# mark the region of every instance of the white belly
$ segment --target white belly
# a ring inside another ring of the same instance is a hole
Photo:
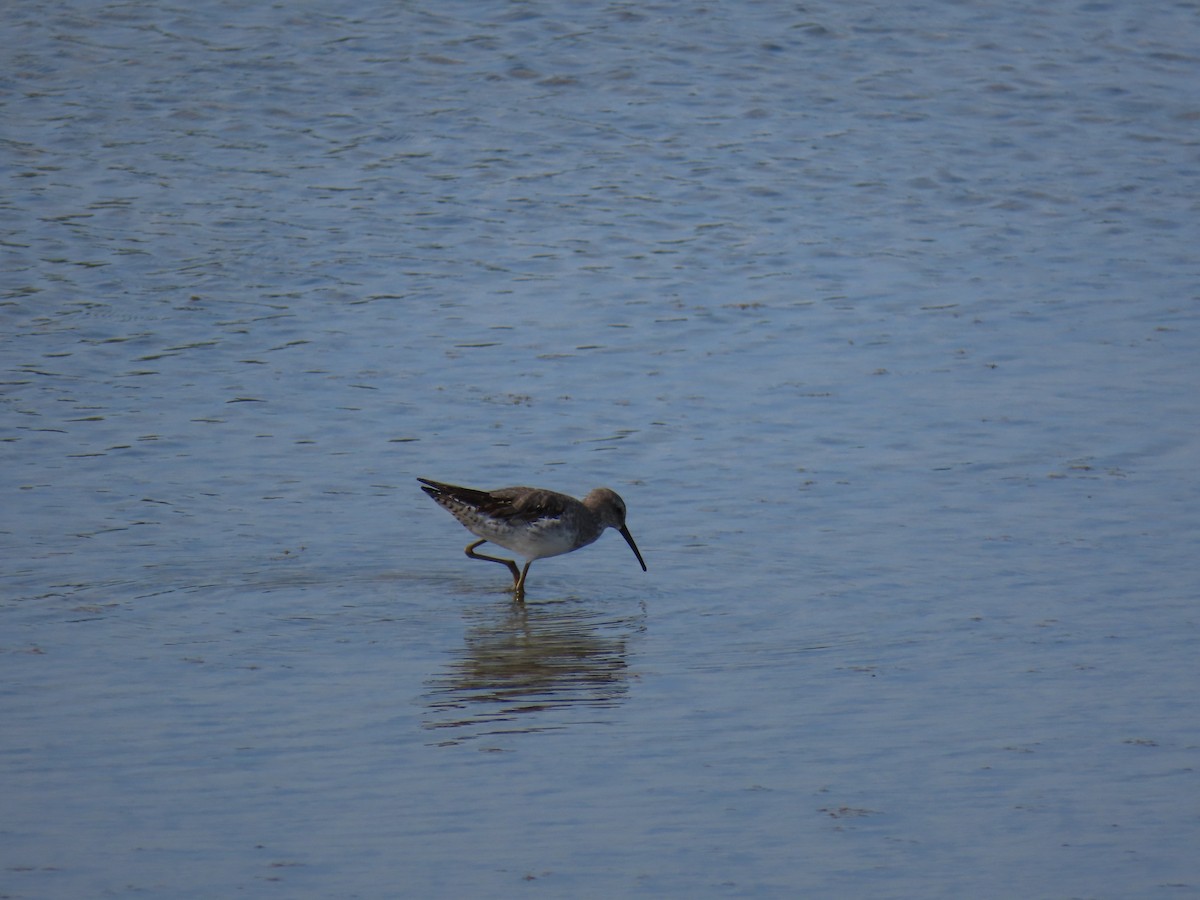
[[[488,520],[474,523],[470,528],[472,532],[490,542],[507,549],[529,560],[561,555],[591,542],[591,540],[580,542],[577,533],[560,519],[543,519],[532,523],[513,526]]]

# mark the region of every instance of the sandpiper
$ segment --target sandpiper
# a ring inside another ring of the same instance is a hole
[[[609,488],[595,488],[580,501],[567,495],[543,489],[519,486],[487,491],[447,484],[419,477],[424,491],[479,539],[465,548],[466,556],[505,564],[513,575],[515,599],[523,600],[527,574],[533,560],[563,554],[591,544],[609,527],[617,529],[632,549],[644,572],[647,567],[625,523],[626,507],[622,499]],[[525,566],[519,570],[514,561],[477,553],[476,548],[487,542],[503,547],[525,558]]]

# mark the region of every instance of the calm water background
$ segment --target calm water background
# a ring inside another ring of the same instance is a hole
[[[610,3],[101,3],[16,0],[3,14],[0,530],[0,895],[25,898],[160,897],[1178,897],[1200,895],[1200,666],[1197,661],[1200,512],[1200,6],[1193,2]],[[527,482],[578,494],[605,483],[624,495],[648,574],[618,538],[534,566],[525,610],[504,595],[505,570],[462,557],[469,535],[417,490],[416,475],[488,487]]]

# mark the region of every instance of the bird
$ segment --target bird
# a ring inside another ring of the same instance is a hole
[[[519,486],[487,491],[418,478],[423,491],[480,539],[465,547],[467,557],[500,563],[508,567],[513,577],[513,591],[516,600],[523,602],[527,576],[533,560],[564,554],[594,543],[608,527],[617,529],[633,551],[644,572],[647,566],[626,524],[626,504],[612,489],[601,487],[590,491],[582,500],[550,490]],[[479,546],[491,542],[525,558],[524,568],[519,569],[514,561],[476,552]]]

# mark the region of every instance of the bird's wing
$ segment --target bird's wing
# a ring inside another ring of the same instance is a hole
[[[499,520],[517,523],[530,523],[545,519],[555,519],[562,516],[569,503],[577,502],[566,496],[549,491],[524,487],[512,487],[489,491],[475,489],[419,478],[425,492],[437,502],[456,514],[468,510]]]
[[[566,505],[563,496],[549,491],[524,488],[509,488],[490,492],[485,502],[480,505],[480,510],[489,514],[512,521],[529,523],[544,519],[557,519],[563,515]]]

